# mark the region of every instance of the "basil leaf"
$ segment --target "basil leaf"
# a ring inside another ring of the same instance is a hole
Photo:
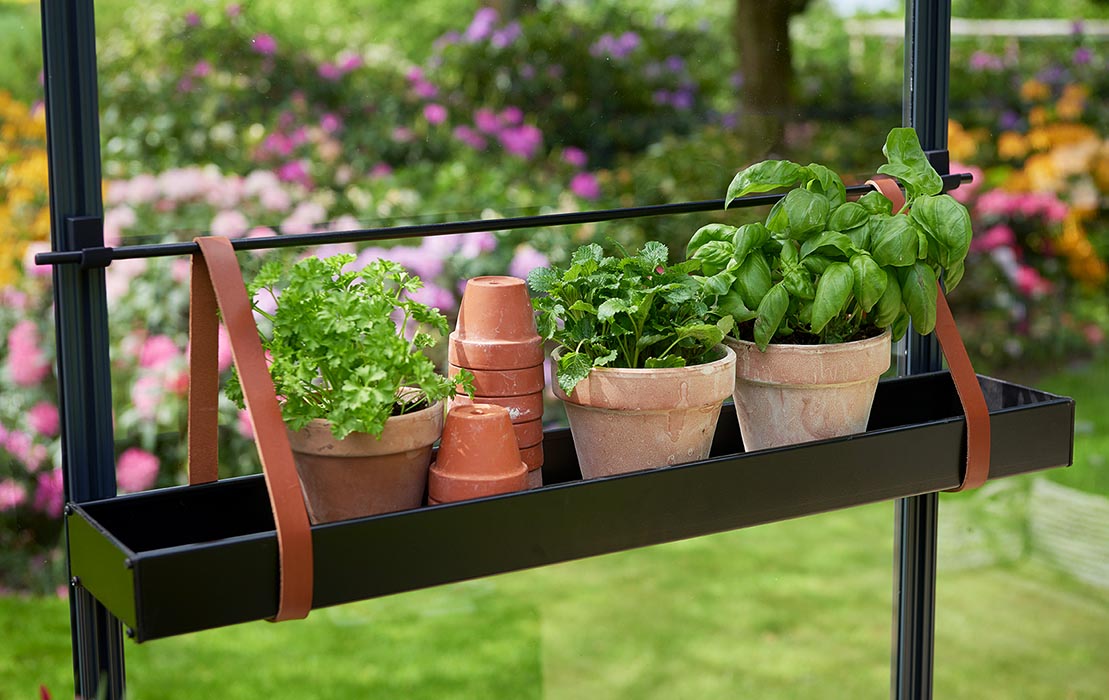
[[[826,231],[818,235],[805,241],[801,248],[801,257],[805,258],[818,250],[823,250],[827,253],[829,248],[833,249],[845,256],[852,254],[853,242],[849,237],[837,231]]]
[[[901,339],[905,334],[908,328],[910,317],[907,311],[902,307],[901,311],[892,324],[891,327],[892,340],[897,341]]]
[[[760,251],[749,254],[744,262],[736,272],[736,280],[735,287],[748,308],[757,308],[771,286],[771,273],[769,265],[764,255]]]
[[[717,308],[722,312],[732,317],[736,323],[742,323],[756,317],[756,312],[748,308],[744,302],[738,290],[732,289],[717,300]]]
[[[867,220],[861,225],[843,232],[851,241],[853,246],[859,250],[870,250],[872,241],[872,231],[880,226],[881,218],[874,216],[869,216]]]
[[[845,202],[834,209],[830,216],[827,229],[845,232],[867,223],[869,216],[869,212],[861,205],[855,202]]]
[[[785,231],[789,228],[789,221],[784,208],[784,198],[777,201],[772,207],[766,219],[765,225],[768,230],[774,233],[781,233]]]
[[[845,187],[841,179],[835,172],[820,164],[810,163],[807,167],[813,178],[808,184],[808,189],[825,197],[832,208],[838,207],[847,201]]]
[[[964,258],[969,250],[972,232],[970,216],[965,207],[948,195],[921,197],[914,201],[910,217],[939,244],[935,257],[942,266],[948,267]]]
[[[757,163],[737,173],[734,177],[728,188],[726,197],[725,208],[736,198],[752,193],[764,192],[785,187],[791,187],[801,182],[808,174],[807,170],[798,164],[784,160],[770,160]]]
[[[878,191],[871,191],[861,196],[856,202],[870,214],[884,214],[889,215],[893,214],[891,201]]]
[[[852,257],[850,261],[850,265],[854,275],[853,293],[864,312],[869,312],[884,294],[888,281],[887,273],[867,254],[860,254]]]
[[[878,168],[878,172],[896,177],[905,188],[909,199],[924,195],[935,195],[942,191],[943,181],[930,163],[921,147],[915,131],[911,128],[893,128],[889,134],[883,152],[889,162]]]
[[[762,299],[758,306],[757,315],[754,326],[754,335],[755,341],[760,350],[765,350],[777,331],[789,305],[789,296],[783,285],[779,284],[771,288]]]
[[[894,271],[882,269],[882,273],[886,276],[887,283],[881,296],[873,309],[873,322],[876,327],[883,328],[891,326],[900,314],[902,309],[902,297],[900,280]]]
[[[717,296],[726,294],[735,282],[735,274],[726,271],[722,271],[712,276],[696,278],[707,295]]]
[[[950,292],[957,286],[963,277],[965,269],[963,260],[958,260],[957,263],[945,269],[944,274],[944,283],[946,291]]]
[[[802,240],[813,234],[824,230],[826,226],[830,208],[827,198],[804,189],[795,189],[790,191],[782,201],[783,209],[788,220],[790,237],[795,239]]]
[[[734,259],[736,263],[742,263],[750,252],[761,248],[770,240],[771,234],[769,229],[761,223],[757,222],[743,225],[736,230],[734,236]]]
[[[813,303],[811,330],[814,334],[820,333],[834,317],[840,314],[851,294],[854,281],[854,274],[850,266],[846,263],[835,262],[831,264],[820,278],[816,287],[816,293]]]
[[[724,224],[714,223],[702,227],[695,232],[688,243],[686,251],[686,259],[692,259],[700,248],[707,243],[714,241],[724,241],[731,242],[733,239],[737,230],[736,227],[730,226]]]
[[[812,281],[812,276],[802,267],[792,269],[786,273],[783,279],[783,284],[789,293],[794,297],[802,299],[813,299],[815,295],[815,288]]]
[[[935,273],[931,267],[923,263],[918,262],[910,267],[906,267],[899,270],[903,295],[904,304],[911,318],[915,331],[923,335],[930,333],[934,330],[936,319],[936,309],[937,281]]]
[[[784,268],[795,266],[799,261],[799,246],[798,242],[792,240],[782,241],[782,247],[780,253],[780,258]]]
[[[702,262],[702,273],[709,276],[716,274],[727,267],[731,261],[735,250],[734,243],[730,240],[713,240],[705,243],[696,249],[692,258]]]
[[[833,261],[829,258],[822,255],[814,254],[807,257],[802,260],[803,266],[811,272],[815,274],[823,274],[827,268]]]
[[[918,246],[918,241],[915,228],[910,217],[897,215],[883,219],[876,230],[872,231],[872,254],[876,262],[883,267],[890,266],[906,266],[911,265],[917,260]]]

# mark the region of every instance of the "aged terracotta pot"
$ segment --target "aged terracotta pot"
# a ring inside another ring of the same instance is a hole
[[[488,404],[475,404],[463,406],[455,405],[448,413],[435,463],[431,465],[428,484],[429,503],[446,503],[507,493],[527,489],[527,465],[522,461],[508,412],[504,407]]]
[[[543,446],[541,442],[537,444],[526,448],[520,448],[521,457],[528,469],[527,477],[528,483],[528,488],[537,488],[542,486],[542,468],[544,457]]]
[[[545,384],[544,372],[542,363],[529,368],[509,370],[491,370],[469,369],[474,378],[473,387],[476,395],[496,397],[520,396],[543,391]],[[448,366],[448,377],[454,377],[462,368],[452,364]]]
[[[316,420],[300,431],[289,431],[289,438],[311,521],[316,524],[420,507],[422,503],[433,444],[441,435],[444,423],[444,402],[440,401],[428,408],[412,413],[390,418],[380,439],[366,433],[353,433],[342,440],[335,439],[326,420]]]
[[[512,424],[516,435],[518,445],[521,450],[541,443],[543,439],[543,425],[541,420],[532,420],[534,421],[521,422]]]
[[[464,395],[456,396],[452,401],[452,406],[462,406],[478,404],[489,404],[498,405],[506,408],[512,423],[524,423],[541,420],[543,412],[543,395],[541,391],[523,396],[507,396],[509,397],[475,395],[472,399]]]
[[[879,336],[849,343],[818,345],[770,344],[765,352],[760,352],[754,343],[730,338],[724,340],[736,353],[735,406],[745,450],[750,451],[865,432],[879,377],[890,367],[891,334],[888,329]]]
[[[735,380],[735,353],[729,348],[720,346],[725,356],[713,362],[681,368],[643,369],[594,368],[568,397],[557,384],[557,349],[554,355],[552,385],[555,394],[564,401],[581,472],[586,479],[700,460],[708,456],[722,403],[732,392]]]
[[[534,313],[524,280],[505,276],[487,276],[468,279],[461,303],[455,331],[449,335],[448,356],[450,364],[472,370],[521,370],[541,365],[543,361],[543,342],[536,330]]]

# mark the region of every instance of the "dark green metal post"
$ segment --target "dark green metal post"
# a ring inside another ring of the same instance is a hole
[[[67,251],[103,245],[101,184],[94,13],[93,0],[41,0],[52,250]],[[107,312],[103,269],[88,269],[78,266],[54,266],[53,273],[64,489],[67,501],[82,502],[116,495],[114,460]],[[121,625],[75,580],[71,580],[70,607],[76,696],[82,698],[122,698],[124,693],[124,660]]]
[[[938,495],[934,493],[896,501],[895,510],[894,622],[892,652],[891,697],[895,700],[927,700],[933,697],[933,684]],[[949,168],[946,156],[949,82],[951,0],[906,0],[904,105],[903,124],[915,128],[925,151],[929,153],[940,174],[946,174]],[[910,329],[906,341],[906,350],[898,363],[898,375],[911,375],[942,369],[942,355],[934,336],[922,337]]]

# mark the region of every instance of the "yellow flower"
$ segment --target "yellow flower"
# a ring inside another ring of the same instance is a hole
[[[1048,112],[1043,106],[1037,106],[1029,110],[1028,118],[1029,122],[1032,126],[1041,126],[1047,123],[1048,117]]]
[[[1021,134],[1011,131],[1006,131],[1001,134],[998,139],[998,153],[999,157],[1009,160],[1017,160],[1023,158],[1027,153],[1029,148],[1025,139]]]
[[[1044,83],[1035,79],[1030,79],[1021,86],[1020,93],[1022,99],[1027,102],[1033,102],[1047,99],[1050,95],[1050,88]]]
[[[948,127],[948,148],[951,158],[960,162],[964,162],[973,158],[976,153],[978,148],[978,144],[974,136],[963,128],[961,124],[954,120],[949,120]]]
[[[1042,190],[1056,191],[1057,187],[1059,174],[1051,157],[1045,154],[1037,154],[1032,156],[1025,162],[1024,171],[1027,177],[1030,191]]]

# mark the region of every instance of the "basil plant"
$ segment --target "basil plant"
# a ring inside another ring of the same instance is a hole
[[[855,201],[848,201],[842,180],[824,165],[775,160],[759,162],[737,173],[727,191],[726,206],[739,196],[789,187],[787,194],[772,207],[765,221],[736,227],[714,223],[697,230],[687,246],[687,259],[701,262],[699,283],[715,303],[716,313],[733,317],[736,337],[754,341],[762,351],[772,342],[801,343],[838,343],[868,337],[890,327],[895,340],[903,336],[911,320],[916,331],[926,334],[935,328],[938,279],[950,290],[962,277],[972,232],[967,208],[942,191],[942,179],[928,161],[912,128],[896,128],[890,132],[883,150],[888,162],[877,171],[897,178],[905,190],[906,203],[902,211],[892,211],[891,202],[878,192],[869,192]]]

